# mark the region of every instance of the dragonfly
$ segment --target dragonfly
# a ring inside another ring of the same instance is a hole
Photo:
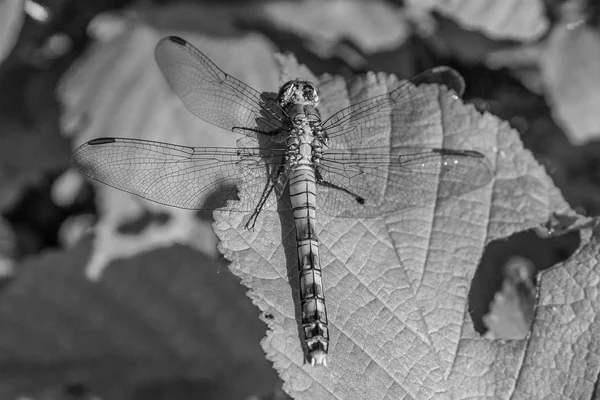
[[[320,364],[326,366],[330,339],[319,253],[316,219],[317,210],[334,217],[353,218],[380,218],[402,210],[422,206],[440,199],[462,195],[486,185],[493,178],[489,160],[478,151],[458,149],[396,146],[382,139],[392,126],[401,130],[413,122],[415,112],[429,101],[423,94],[409,88],[422,83],[443,84],[462,96],[465,86],[462,76],[450,67],[437,67],[427,71],[387,93],[351,105],[323,120],[317,107],[321,98],[317,86],[309,81],[297,79],[284,83],[276,96],[263,94],[224,72],[205,55],[181,37],[171,36],[160,40],[155,49],[155,59],[169,85],[190,112],[211,124],[243,135],[235,148],[215,147],[192,147],[146,140],[111,137],[94,139],[77,148],[72,157],[72,165],[86,176],[118,189],[164,205],[196,210],[211,210],[225,206],[228,200],[238,199],[237,187],[244,184],[244,201],[234,210],[249,213],[246,228],[253,227],[261,211],[277,203],[286,204],[280,210],[291,210],[294,216],[300,289],[301,324],[307,361],[313,366]]]

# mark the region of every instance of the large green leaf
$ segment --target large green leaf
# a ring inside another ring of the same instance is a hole
[[[329,399],[528,398],[525,394],[538,392],[521,374],[542,374],[540,362],[528,346],[556,346],[552,338],[546,343],[547,320],[536,318],[534,324],[535,336],[526,341],[494,342],[481,338],[475,332],[467,309],[469,284],[487,242],[545,223],[553,212],[569,213],[569,208],[543,169],[523,147],[516,132],[508,124],[489,114],[480,114],[444,88],[433,86],[418,87],[431,101],[418,114],[413,126],[405,131],[388,132],[392,143],[478,150],[486,155],[493,165],[495,178],[489,185],[460,197],[441,201],[378,220],[332,218],[317,211],[321,260],[331,332],[329,368],[312,367],[305,362],[299,331],[299,293],[292,217],[289,212],[264,211],[252,231],[243,230],[244,214],[230,211],[215,211],[215,231],[221,240],[220,249],[233,263],[231,269],[251,289],[249,295],[262,311],[273,316],[268,322],[270,330],[262,345],[284,382],[284,390],[297,399]],[[391,77],[371,74],[348,81],[328,76],[322,78],[320,87],[325,117],[335,110],[397,86],[397,81]],[[548,393],[588,393],[592,386],[567,387],[579,372],[564,369],[565,379]],[[283,59],[284,76],[312,77],[289,60]],[[593,354],[593,347],[586,347],[587,354]]]

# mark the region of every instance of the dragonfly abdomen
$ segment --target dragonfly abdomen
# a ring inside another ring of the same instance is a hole
[[[300,295],[302,314],[302,327],[311,365],[320,364],[326,365],[326,355],[328,351],[329,339],[329,333],[322,280],[320,262],[318,253],[319,241],[316,232],[315,214],[316,210],[316,192],[315,173],[311,166],[305,165],[298,165],[292,172],[289,183],[289,187],[295,222],[297,243],[298,265],[300,280]]]

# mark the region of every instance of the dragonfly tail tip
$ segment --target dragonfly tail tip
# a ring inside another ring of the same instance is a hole
[[[318,351],[311,353],[311,366],[320,365],[327,367],[327,364],[326,353],[322,351]]]

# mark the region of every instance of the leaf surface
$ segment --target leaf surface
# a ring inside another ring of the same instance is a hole
[[[495,178],[489,185],[460,197],[449,199],[377,220],[331,218],[317,211],[321,261],[331,336],[329,368],[313,367],[305,363],[299,327],[299,290],[292,214],[265,210],[252,231],[243,230],[244,216],[232,211],[215,211],[215,231],[221,240],[220,249],[233,262],[231,269],[252,290],[248,293],[262,311],[275,317],[268,321],[270,330],[262,345],[284,381],[284,388],[292,397],[300,399],[357,399],[521,398],[532,391],[520,373],[529,371],[519,360],[535,358],[526,341],[502,343],[485,340],[475,333],[467,308],[468,285],[487,242],[545,223],[553,212],[570,213],[569,208],[544,170],[523,147],[516,132],[508,124],[489,114],[480,115],[472,106],[466,106],[452,93],[438,86],[420,86],[430,102],[415,115],[415,124],[404,132],[389,131],[390,141],[395,144],[477,150],[486,155],[493,165]],[[366,79],[357,77],[347,81],[327,75],[320,80],[323,118],[350,104],[397,87],[398,83],[392,76],[368,74]],[[544,320],[536,319],[534,324],[540,343],[544,343]],[[283,64],[285,76],[293,75],[297,65],[292,61]],[[554,394],[575,390],[564,381],[564,386],[549,389]],[[532,374],[542,373],[537,360],[532,359]],[[296,76],[313,79],[304,69],[297,69]]]

